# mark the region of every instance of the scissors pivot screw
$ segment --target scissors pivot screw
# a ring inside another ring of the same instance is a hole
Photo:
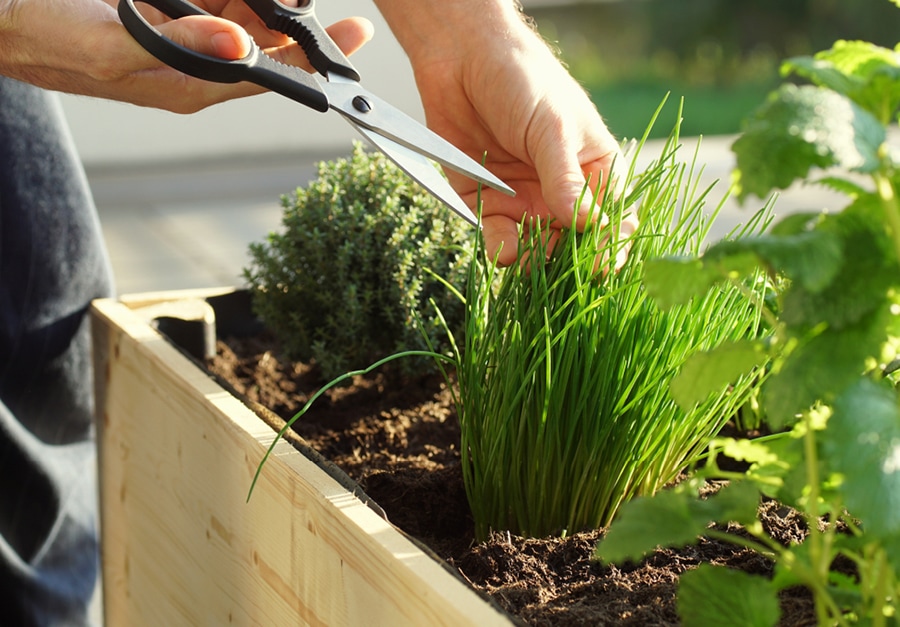
[[[372,106],[369,100],[363,96],[357,95],[352,100],[352,105],[358,112],[363,113],[367,113],[372,110]]]

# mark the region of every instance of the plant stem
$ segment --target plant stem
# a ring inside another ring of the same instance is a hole
[[[873,627],[885,627],[886,623],[886,618],[884,612],[884,607],[887,594],[889,572],[886,560],[885,550],[878,548],[873,558],[870,568],[875,584],[872,593],[872,614],[871,618]]]
[[[377,361],[365,368],[352,371],[336,377],[319,389],[294,416],[292,416],[278,432],[258,465],[250,486],[247,497],[248,503],[262,471],[263,467],[278,443],[295,422],[306,413],[317,400],[330,389],[344,381],[358,375],[365,375],[396,359],[410,357],[428,357],[440,361],[444,361],[456,365],[457,361],[452,358],[432,351],[411,350],[395,353]]]
[[[877,192],[884,206],[890,232],[894,243],[897,260],[900,261],[900,204],[898,202],[895,190],[889,176],[882,172],[878,172],[873,175]]]
[[[818,624],[822,625],[829,624],[829,606],[835,606],[827,591],[828,573],[831,561],[829,547],[823,534],[818,531],[820,486],[820,482],[815,432],[808,412],[804,418],[806,425],[806,431],[804,435],[804,455],[806,467],[808,492],[807,496],[808,502],[806,508],[810,533],[808,538],[810,563],[812,568],[810,583],[813,591]],[[840,613],[836,612],[834,618],[840,618]]]
[[[748,530],[752,535],[754,539],[749,539],[730,533],[724,532],[711,528],[706,531],[705,535],[710,538],[752,550],[753,551],[778,562],[783,560],[785,552],[781,546],[766,536],[753,533]]]

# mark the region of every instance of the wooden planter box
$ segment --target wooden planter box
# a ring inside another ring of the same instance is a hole
[[[104,610],[106,625],[375,625],[509,625],[512,621],[394,527],[314,461],[282,441],[266,465],[249,503],[246,499],[252,476],[276,433],[250,409],[223,388],[151,326],[149,320],[172,303],[201,302],[221,291],[163,293],[94,302],[92,314],[97,395]]]

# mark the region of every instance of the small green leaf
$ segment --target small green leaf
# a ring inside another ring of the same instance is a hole
[[[683,546],[692,542],[705,531],[711,520],[706,516],[697,517],[695,509],[696,496],[683,491],[673,490],[664,490],[651,497],[640,497],[624,504],[619,515],[597,547],[596,556],[608,564],[638,559],[660,546]],[[664,520],[666,525],[659,524]]]
[[[891,386],[866,379],[861,379],[835,400],[828,427],[821,435],[825,458],[833,470],[843,475],[842,490],[845,502],[852,515],[861,518],[866,530],[879,537],[900,534],[900,411],[897,394]]]
[[[788,506],[794,504],[805,489],[806,485],[806,468],[803,462],[804,457],[802,436],[798,434],[801,423],[797,423],[792,431],[783,433],[776,437],[763,440],[753,440],[749,447],[761,446],[765,452],[746,450],[742,451],[752,464],[746,473],[746,479],[754,484],[765,496],[778,499]],[[725,454],[733,454],[727,450]],[[738,460],[738,455],[733,455]]]
[[[816,225],[826,214],[820,210],[815,212],[805,212],[791,213],[774,223],[770,228],[768,234],[776,236],[784,236],[795,235],[812,230]]]
[[[679,614],[685,627],[718,627],[725,625],[736,627],[769,627],[776,624],[780,617],[780,608],[776,590],[771,581],[763,577],[720,566],[701,564],[697,569],[684,573],[680,578],[677,603]]]
[[[777,454],[769,447],[767,443],[745,438],[721,438],[713,441],[711,445],[715,447],[728,457],[738,461],[743,461],[748,463],[765,465],[777,462],[778,458]]]
[[[659,547],[677,547],[693,543],[715,521],[727,522],[732,521],[747,524],[755,520],[760,493],[750,482],[733,482],[706,500],[699,499],[695,481],[672,489],[662,491],[651,497],[640,497],[624,504],[619,515],[597,547],[596,556],[605,562],[612,563],[638,559]],[[666,521],[664,525],[658,524],[662,520]]]
[[[692,298],[704,295],[714,284],[730,277],[741,278],[752,273],[757,266],[756,258],[752,253],[737,245],[732,249],[708,258],[669,257],[649,260],[644,265],[643,281],[647,292],[660,308],[664,310],[689,302]]]
[[[758,341],[742,340],[743,341],[724,342],[712,350],[698,352],[688,357],[678,374],[670,382],[670,391],[677,404],[687,411],[696,404],[706,400],[712,393],[721,393],[728,385],[733,383],[740,377],[747,374],[767,361],[768,354],[763,343]]]
[[[762,387],[762,404],[772,430],[779,430],[791,422],[794,416],[808,409],[817,402],[829,403],[855,381],[863,371],[867,358],[878,355],[885,336],[885,329],[892,318],[887,301],[881,308],[861,319],[851,327],[840,329],[826,329],[793,350],[785,360],[776,376],[769,377]]]
[[[692,297],[704,294],[720,277],[716,273],[705,267],[700,259],[681,257],[669,257],[667,258],[649,260],[645,263],[643,277],[644,284],[647,291],[661,309],[666,310],[678,305],[688,303]]]
[[[811,292],[819,291],[828,285],[840,269],[843,258],[841,240],[836,234],[821,230],[810,230],[786,235],[766,235],[748,238],[735,242],[720,242],[709,249],[703,259],[713,259],[723,254],[735,255],[739,252],[753,252],[762,263],[775,272],[782,273]]]
[[[828,573],[829,587],[829,594],[839,606],[846,608],[860,607],[863,598],[860,589],[860,585],[855,577],[839,572],[832,571]]]
[[[844,194],[850,198],[854,199],[868,192],[858,183],[839,176],[827,176],[815,180],[814,184],[836,192]]]
[[[734,181],[739,199],[745,199],[750,193],[764,198],[772,189],[785,189],[796,180],[805,178],[811,168],[825,168],[836,166],[859,172],[873,172],[879,168],[879,148],[887,138],[885,128],[873,115],[846,97],[822,87],[785,85],[771,95],[745,124],[744,132],[732,146],[737,158],[737,168],[734,174]]]
[[[826,285],[813,284],[809,281],[796,281],[783,296],[781,318],[787,325],[809,329],[823,321],[836,329],[851,325],[883,304],[895,281],[898,272],[892,243],[886,233],[883,206],[873,194],[866,194],[856,199],[849,207],[839,214],[824,217],[815,231],[837,239],[841,254],[837,259],[831,258],[832,262],[839,262],[838,266],[822,272],[832,277]],[[792,271],[809,271],[808,277],[817,277],[816,268],[796,266]],[[826,259],[823,246],[818,251],[822,260]]]
[[[704,501],[699,501],[695,503],[698,515],[702,512],[712,520],[719,522],[735,522],[745,525],[753,524],[756,520],[760,498],[760,490],[750,480],[733,480]]]
[[[889,123],[892,114],[900,103],[900,56],[896,51],[863,41],[837,41],[830,50],[820,52],[813,57],[799,57],[787,60],[783,66],[782,72],[793,71],[819,85],[833,90],[848,97],[875,116],[884,124]]]

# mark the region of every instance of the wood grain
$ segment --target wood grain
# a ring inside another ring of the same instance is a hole
[[[164,340],[122,302],[102,299],[92,307],[98,405],[105,624],[120,625],[510,625],[511,621],[286,442],[280,443],[265,467],[251,499],[247,502],[248,489],[258,464],[275,435],[271,428]],[[154,298],[133,298],[130,302],[148,305]]]

